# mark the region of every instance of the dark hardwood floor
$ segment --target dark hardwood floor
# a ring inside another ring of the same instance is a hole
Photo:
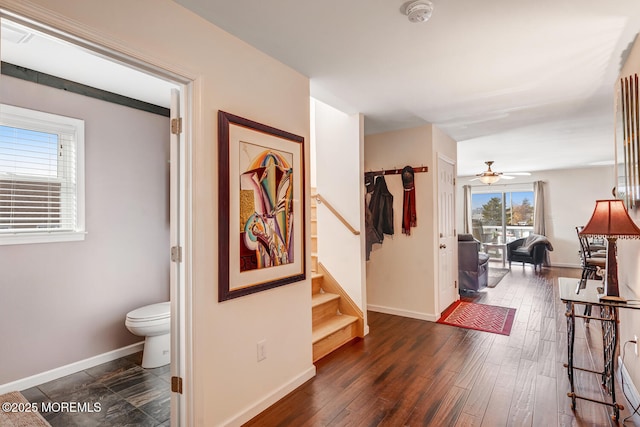
[[[567,360],[565,307],[558,298],[557,277],[579,277],[581,271],[573,269],[546,268],[536,273],[531,267],[514,266],[497,287],[485,290],[465,299],[482,303],[517,308],[516,315],[510,337],[373,312],[367,313],[370,332],[366,338],[348,345],[319,361],[315,377],[249,422],[247,426],[555,426],[613,426],[608,407],[578,399],[576,412],[571,411],[567,373],[563,365]],[[575,347],[576,366],[602,369],[600,322],[584,323],[578,318]],[[576,375],[577,386],[581,393],[600,400],[603,396],[597,375],[578,371]],[[620,422],[630,414],[628,403],[618,389],[619,402],[625,405]],[[631,420],[624,425],[634,425]]]

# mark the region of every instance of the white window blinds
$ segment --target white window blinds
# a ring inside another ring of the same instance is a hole
[[[84,231],[83,161],[80,155],[83,151],[84,131],[84,124],[81,120],[0,104],[0,244],[4,237],[31,234],[75,233]]]

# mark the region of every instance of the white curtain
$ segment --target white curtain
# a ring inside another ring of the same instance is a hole
[[[544,181],[535,181],[533,186],[534,194],[534,214],[533,229],[533,233],[541,235],[546,235],[545,217],[544,196]]]
[[[533,233],[541,235],[546,235],[545,214],[544,187],[544,181],[535,181],[533,186],[534,194],[534,210]],[[543,262],[543,266],[550,266],[550,259],[549,252],[545,250],[545,256]]]
[[[463,222],[463,233],[472,233],[472,202],[471,185],[463,185],[463,195],[464,199],[463,208],[464,221]]]

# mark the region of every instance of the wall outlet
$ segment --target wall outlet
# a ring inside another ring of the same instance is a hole
[[[637,335],[634,335],[634,341],[635,339],[634,348],[635,355],[637,358],[638,354],[638,339]]]
[[[267,355],[266,350],[266,340],[262,340],[257,343],[257,361],[259,362],[265,359],[266,359]]]

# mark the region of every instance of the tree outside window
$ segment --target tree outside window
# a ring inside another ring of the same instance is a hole
[[[486,203],[482,205],[482,220],[484,225],[501,225],[502,221],[502,212],[503,208],[502,201],[501,197],[491,197]]]
[[[532,232],[534,207],[532,202],[533,198],[533,191],[503,191],[505,192],[477,193],[472,194],[472,216],[474,227],[473,232],[477,239],[484,243],[494,242],[507,243],[521,237],[525,237]]]
[[[512,210],[512,217],[510,223],[512,225],[528,225],[533,226],[533,217],[534,209],[531,203],[528,198],[524,198],[520,205],[512,205],[511,212]]]

